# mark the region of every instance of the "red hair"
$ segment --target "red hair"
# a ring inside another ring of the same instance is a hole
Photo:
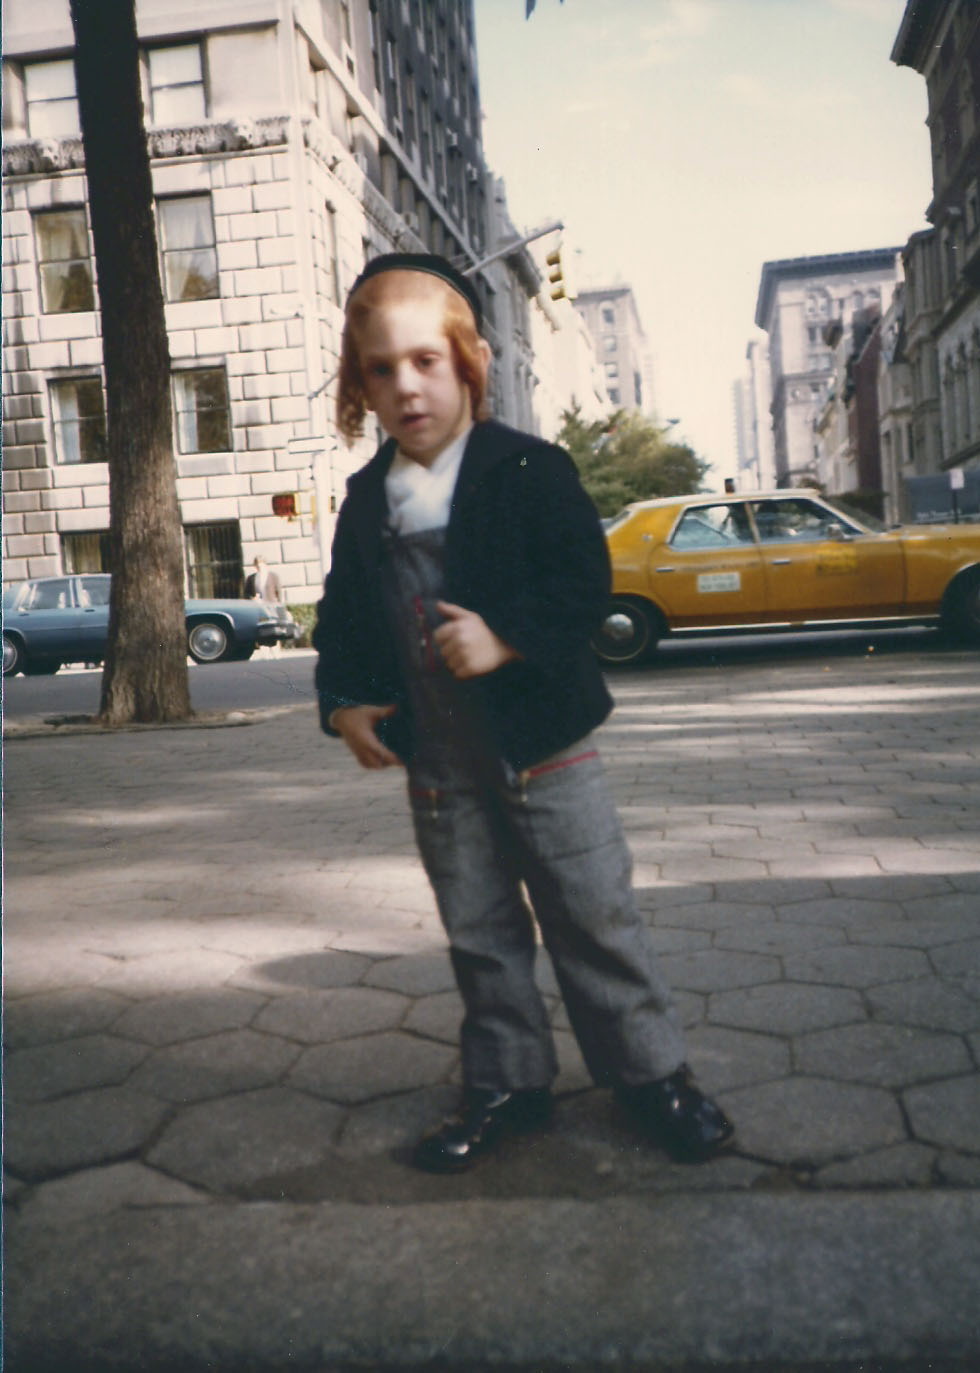
[[[411,269],[395,269],[377,274],[365,281],[348,301],[341,346],[336,417],[338,431],[350,442],[363,433],[363,423],[368,408],[358,346],[360,329],[370,313],[385,306],[403,302],[441,300],[444,308],[443,328],[450,347],[457,375],[469,392],[473,419],[484,419],[487,414],[485,403],[486,371],[480,346],[481,340],[470,305],[460,293],[434,275]]]

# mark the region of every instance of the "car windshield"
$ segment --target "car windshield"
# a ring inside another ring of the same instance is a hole
[[[602,518],[601,521],[602,526],[607,534],[624,523],[628,520],[633,512],[628,506],[614,516]]]
[[[887,528],[886,524],[876,516],[851,504],[846,499],[836,496],[822,498],[826,504],[848,519],[862,526],[866,529],[878,533],[885,532]]]

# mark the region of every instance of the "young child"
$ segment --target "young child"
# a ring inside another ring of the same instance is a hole
[[[692,1083],[670,994],[658,975],[631,889],[631,861],[591,734],[613,705],[589,643],[609,593],[609,567],[602,527],[568,456],[559,448],[484,418],[484,394],[491,349],[480,335],[481,305],[473,285],[440,256],[389,254],[370,261],[347,298],[337,425],[350,440],[371,410],[389,437],[372,460],[352,478],[337,523],[331,565],[314,635],[321,723],[328,734],[340,736],[365,769],[405,764],[418,848],[436,897],[465,1011],[460,1034],[464,1091],[459,1111],[416,1146],[415,1163],[432,1172],[461,1172],[490,1151],[503,1134],[540,1127],[548,1117],[557,1063],[546,1010],[534,981],[535,918],[554,966],[571,1024],[593,1080],[614,1089],[643,1129],[680,1160],[703,1161],[731,1143],[734,1127]]]

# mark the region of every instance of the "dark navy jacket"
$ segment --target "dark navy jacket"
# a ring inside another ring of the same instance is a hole
[[[577,741],[604,720],[613,706],[589,641],[603,614],[611,583],[606,542],[594,507],[581,486],[573,463],[564,450],[490,420],[474,425],[463,456],[445,537],[445,599],[478,613],[495,633],[522,656],[491,673],[459,684],[480,699],[501,756],[518,772]],[[388,626],[380,572],[387,507],[384,484],[396,447],[388,440],[369,463],[348,481],[348,494],[338,516],[331,563],[312,641],[319,654],[316,677],[322,727],[329,733],[328,716],[343,705],[396,703],[400,709],[378,729],[388,746],[407,762],[413,753],[412,724],[393,634]]]

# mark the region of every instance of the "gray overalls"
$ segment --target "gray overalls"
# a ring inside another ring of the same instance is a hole
[[[589,738],[518,775],[493,752],[490,733],[481,722],[477,699],[443,665],[432,635],[442,620],[434,606],[442,594],[444,529],[385,536],[384,584],[410,696],[417,747],[407,773],[417,843],[450,943],[451,958],[465,1010],[461,1033],[463,1076],[467,1087],[504,1090],[547,1086],[558,1070],[547,1012],[534,980],[535,932],[525,888],[553,964],[569,1018],[590,1073],[599,1085],[638,1084],[671,1075],[684,1060],[683,1040],[670,994],[655,968],[650,942],[633,900],[631,859],[596,749]]]

